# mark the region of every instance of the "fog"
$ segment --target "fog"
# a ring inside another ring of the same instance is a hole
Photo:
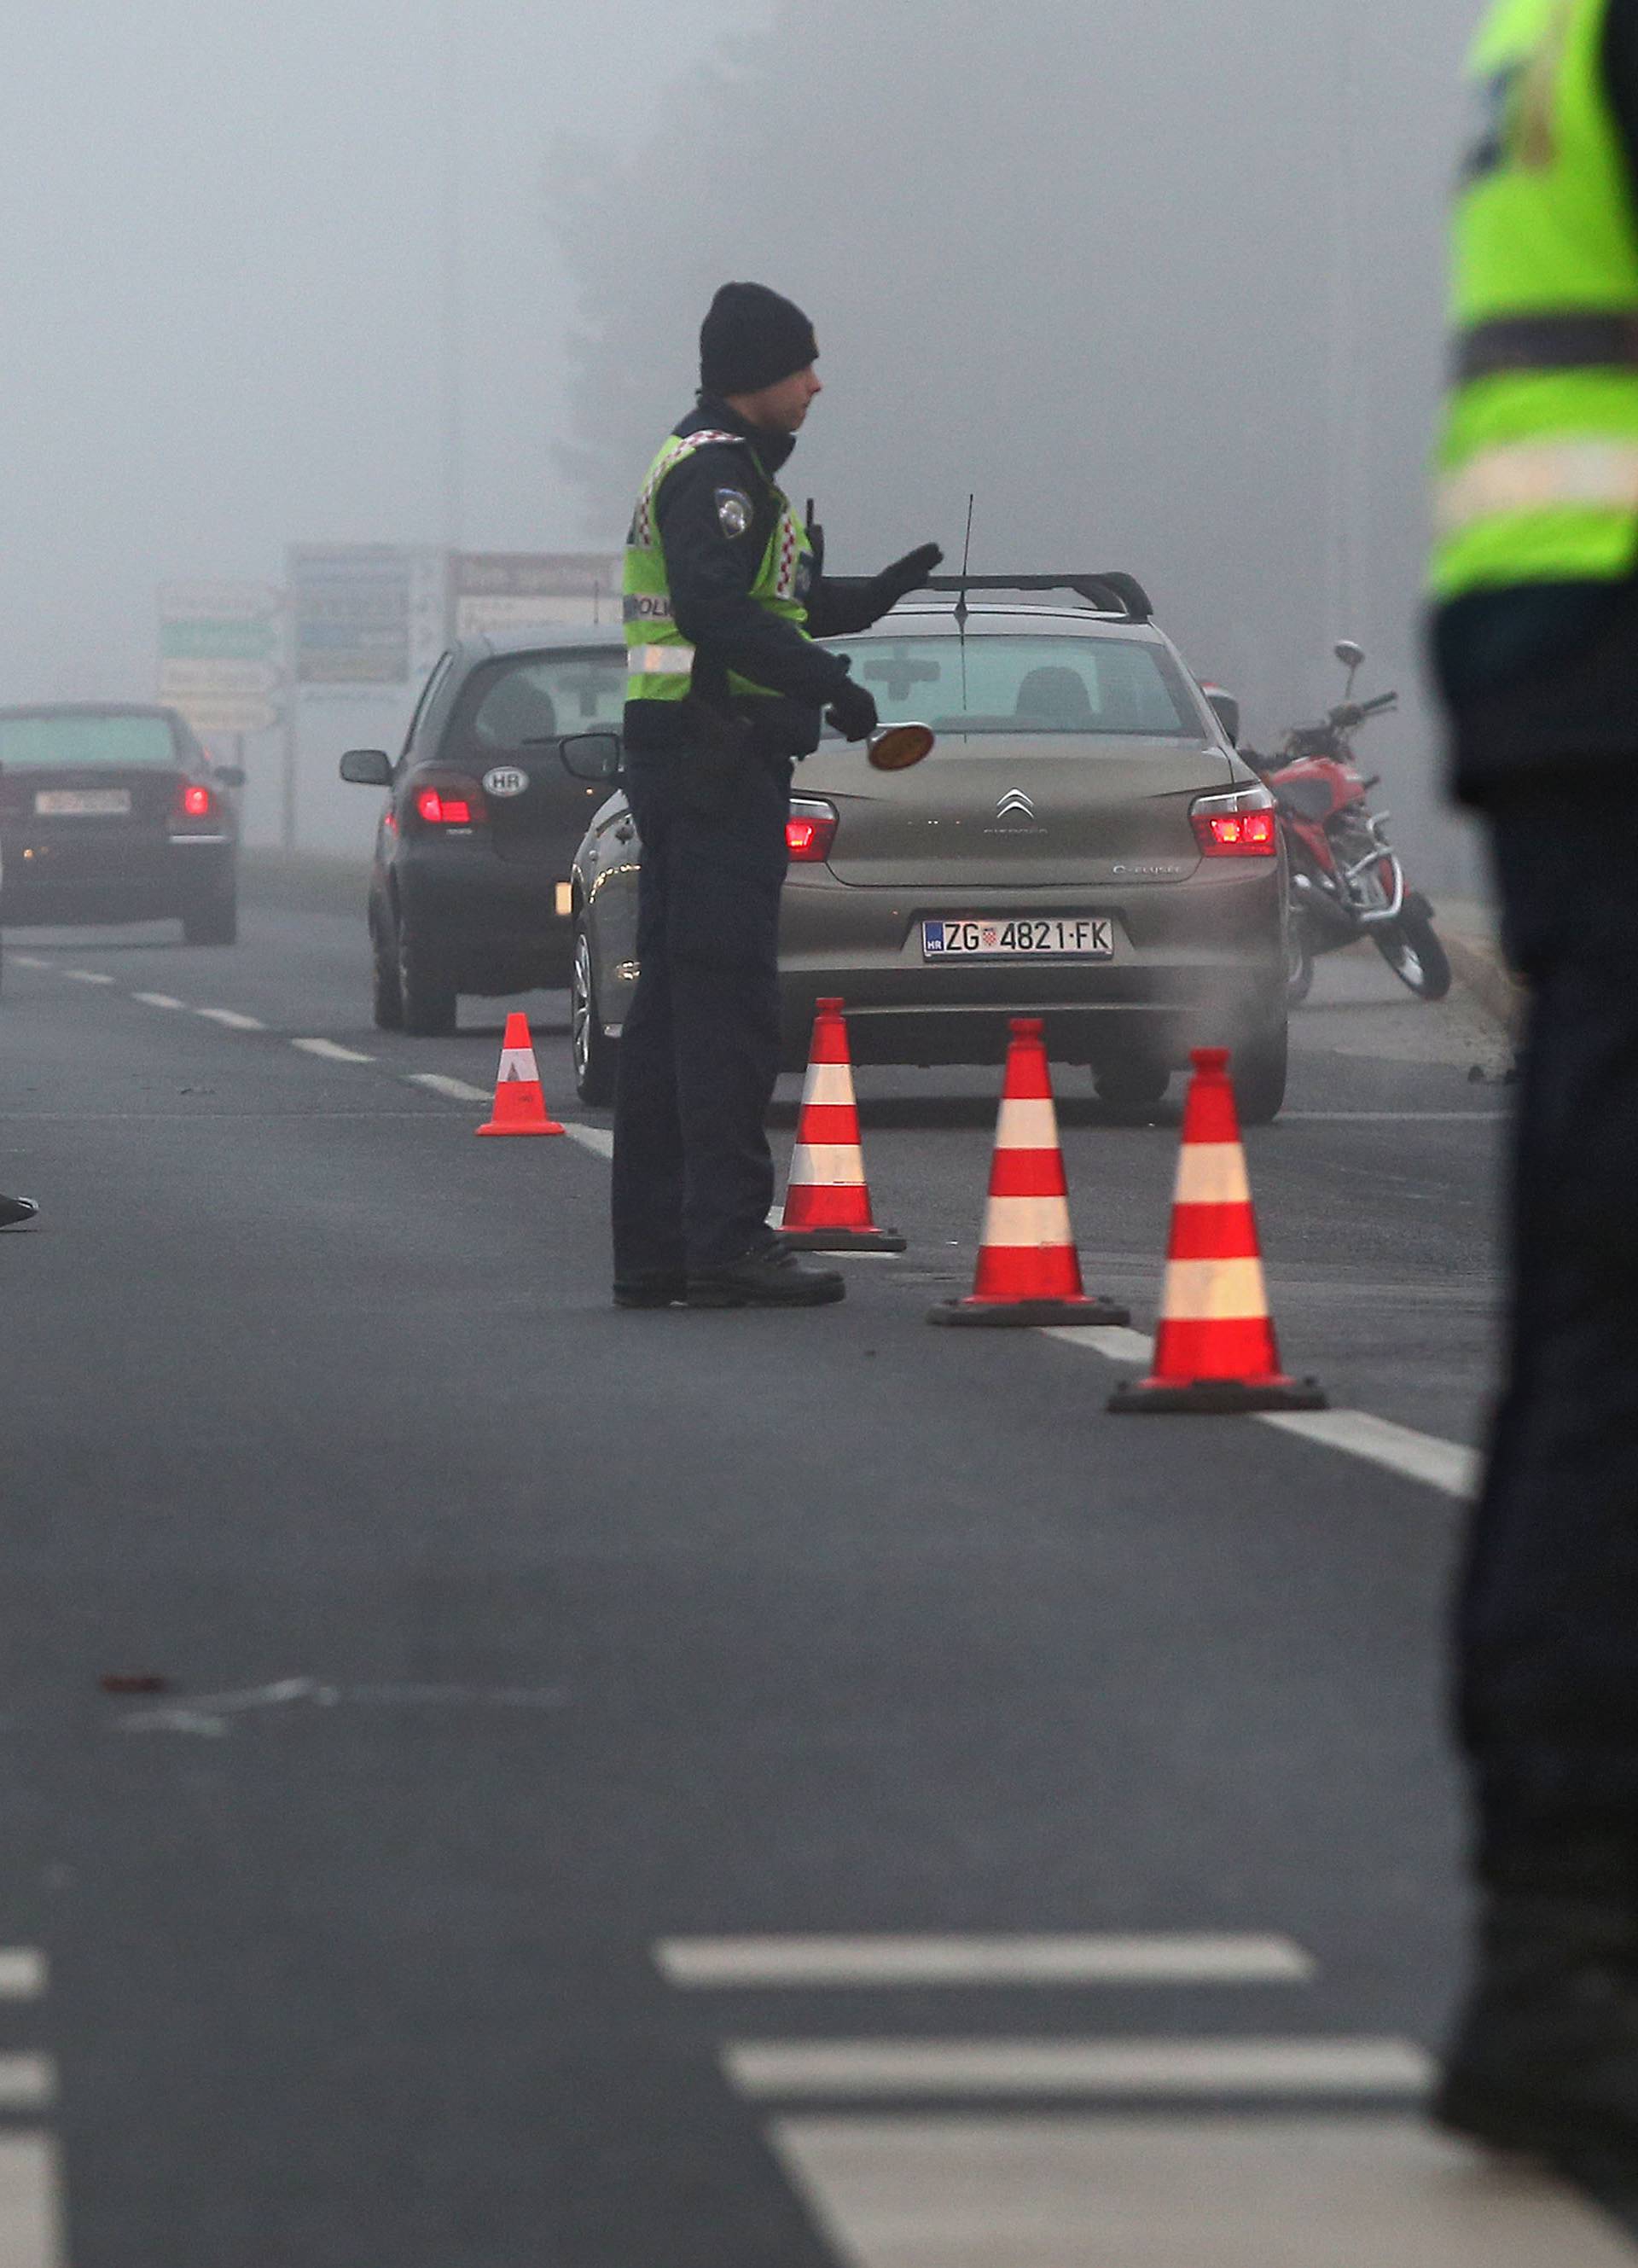
[[[976,493],[973,564],[982,571],[1122,566],[1139,573],[1194,666],[1241,690],[1259,740],[1341,689],[1329,644],[1346,632],[1372,651],[1363,690],[1417,682],[1425,455],[1439,386],[1443,214],[1458,129],[1458,70],[1474,0],[1377,0],[1371,10],[1276,0],[686,0],[587,9],[552,0],[4,0],[9,67],[0,99],[7,318],[0,664],[6,699],[152,693],[155,585],[167,578],[280,578],[290,542],[391,542],[521,550],[617,548],[642,466],[692,395],[698,320],[716,282],[749,275],[794,294],[816,320],[825,387],[792,470],[797,493],[818,497],[837,566],[865,569],[929,534],[958,551],[968,492]],[[1439,800],[1436,724],[1419,697],[1370,740],[1415,870],[1449,887],[1473,865]],[[362,817],[333,796],[312,805],[322,839],[352,843]],[[331,774],[348,719],[338,716],[303,752]]]

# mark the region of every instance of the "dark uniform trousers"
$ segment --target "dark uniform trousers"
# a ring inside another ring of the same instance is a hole
[[[1458,1667],[1463,1734],[1477,1769],[1483,1829],[1496,1842],[1556,1820],[1638,1818],[1638,891],[1629,822],[1638,749],[1624,766],[1563,771],[1544,784],[1501,790],[1489,810],[1509,955],[1533,986],[1512,1176],[1515,1296],[1507,1380],[1460,1598]]]
[[[636,946],[641,971],[619,1046],[612,1197],[615,1276],[727,1265],[768,1241],[775,1178],[764,1123],[779,1068],[781,1027],[777,965],[780,898],[786,871],[791,765],[784,758],[751,757],[740,764],[729,788],[708,799],[692,792],[691,750],[678,748],[652,755],[629,755],[624,788],[643,842]]]

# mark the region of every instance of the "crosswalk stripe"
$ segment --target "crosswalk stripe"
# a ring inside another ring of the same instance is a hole
[[[5,2268],[66,2268],[58,2154],[53,2140],[43,2133],[26,2132],[0,2135],[0,2261]]]
[[[909,2097],[1264,2095],[1418,2096],[1434,2078],[1431,2060],[1421,2048],[1403,2040],[1366,2038],[879,2040],[850,2038],[796,2042],[735,2041],[724,2049],[724,2066],[738,2089],[752,2098]]]
[[[669,1982],[683,1989],[954,1985],[1251,1984],[1307,1982],[1316,1974],[1313,1960],[1292,1940],[1279,1936],[1051,1934],[1029,1936],[758,1936],[663,1940],[656,1948],[656,1961]]]
[[[32,2053],[0,2054],[0,2110],[34,2112],[48,2108],[55,2097],[55,2074],[49,2058]]]
[[[1118,2116],[841,2116],[805,2113],[772,2122],[773,2148],[834,2250],[852,2268],[1631,2268],[1636,2256],[1626,2234],[1540,2171],[1516,2161],[1488,2161],[1393,2114],[1230,2117],[1123,2112]]]
[[[47,1990],[48,1967],[44,1955],[32,1948],[0,1948],[0,1999],[22,2000],[41,1998]]]

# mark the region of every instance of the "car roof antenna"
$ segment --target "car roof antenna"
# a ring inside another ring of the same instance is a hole
[[[967,615],[966,579],[969,569],[971,540],[975,497],[970,491],[967,510],[961,572],[961,583],[954,612],[959,633],[962,685],[962,711],[964,719],[967,712],[967,674],[965,636]]]

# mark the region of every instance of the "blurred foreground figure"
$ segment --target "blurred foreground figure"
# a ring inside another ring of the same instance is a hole
[[[24,1197],[0,1196],[0,1230],[18,1226],[35,1218],[39,1210],[38,1204],[33,1200]]]
[[[775,1184],[764,1122],[777,1074],[781,1037],[776,956],[793,762],[818,747],[824,712],[848,741],[865,740],[878,723],[872,695],[851,678],[848,662],[813,641],[865,629],[924,580],[942,555],[930,544],[856,586],[826,585],[816,539],[777,483],[819,385],[813,328],[797,306],[762,285],[732,283],[719,290],[701,327],[700,401],[661,446],[642,487],[628,541],[623,589],[630,673],[625,711],[625,791],[642,839],[637,946],[641,975],[619,1043],[612,1206],[616,1305],[630,1307],[819,1306],[844,1296],[841,1275],[802,1269],[767,1224]]]
[[[1453,394],[1438,465],[1435,647],[1452,724],[1458,795],[1486,813],[1492,836],[1509,954],[1532,987],[1514,1165],[1509,1367],[1468,1554],[1458,1619],[1459,1720],[1475,1786],[1480,1917],[1476,1976],[1447,2068],[1438,2115],[1457,2131],[1579,2168],[1598,2160],[1638,2175],[1638,891],[1628,827],[1638,750],[1638,0],[1498,0],[1473,57],[1480,122],[1462,176],[1457,225]]]

